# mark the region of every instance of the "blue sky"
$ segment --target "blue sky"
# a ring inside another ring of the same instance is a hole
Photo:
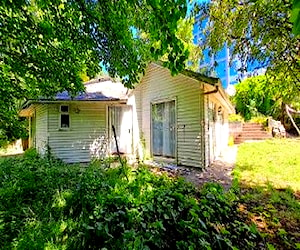
[[[192,9],[194,4],[197,3],[202,3],[209,2],[209,0],[194,0],[190,1],[192,0],[187,0],[188,7],[187,14],[189,15]]]

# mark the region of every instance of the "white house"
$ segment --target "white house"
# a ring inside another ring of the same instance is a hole
[[[72,99],[66,92],[60,93],[53,99],[28,100],[20,112],[20,116],[28,117],[30,126],[29,147],[35,147],[42,155],[49,147],[54,155],[66,162],[88,162],[94,157],[105,157],[116,153],[116,144],[113,136],[112,125],[115,127],[119,149],[121,153],[132,159],[150,159],[171,162],[175,164],[196,167],[204,167],[210,164],[228,144],[228,114],[233,113],[234,109],[217,78],[207,77],[191,71],[185,71],[176,76],[171,76],[169,70],[156,63],[150,63],[141,81],[133,90],[126,89],[121,83],[115,82],[108,78],[95,79],[85,83],[86,91]]]

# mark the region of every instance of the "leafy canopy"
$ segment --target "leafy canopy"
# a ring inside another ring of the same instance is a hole
[[[195,72],[200,70],[199,67],[199,61],[202,56],[202,50],[200,46],[194,43],[194,37],[193,32],[195,20],[195,18],[191,17],[179,20],[178,24],[177,37],[183,42],[185,50],[189,51],[189,55],[185,67],[190,70],[195,71]]]
[[[210,19],[204,31],[206,45],[215,52],[222,48],[225,42],[228,44],[234,57],[239,57],[241,62],[240,70],[244,71],[248,69],[251,64],[253,69],[257,66],[267,68],[268,73],[273,75],[273,77],[283,81],[289,77],[289,83],[295,85],[298,93],[300,89],[300,74],[299,51],[300,47],[299,37],[292,33],[293,24],[291,21],[292,0],[213,0],[208,3],[202,4],[198,7],[198,14],[201,19]]]
[[[300,1],[298,0],[294,0],[293,3],[291,16],[291,20],[293,23],[293,33],[296,35],[300,35]]]
[[[250,120],[251,118],[259,115],[260,114],[267,115],[265,116],[275,115],[273,112],[276,105],[269,91],[266,91],[267,83],[266,85],[267,80],[265,76],[256,76],[258,77],[249,78],[241,82],[236,85],[236,93],[233,98],[233,102],[235,103],[237,112],[243,116],[246,120]]]
[[[19,100],[44,96],[52,96],[56,93],[65,90],[73,94],[83,90],[81,75],[92,76],[99,73],[104,66],[111,76],[121,78],[126,86],[133,87],[149,61],[156,60],[163,55],[168,54],[168,60],[164,64],[174,73],[181,71],[188,56],[188,51],[176,34],[178,21],[186,16],[187,4],[185,0],[171,1],[149,0],[135,1],[129,0],[107,1],[71,0],[20,0],[16,1],[4,0],[0,2],[0,86],[1,90],[0,105],[2,113],[0,117],[0,129],[4,137],[11,137],[7,132],[7,128],[15,125],[17,109]],[[147,33],[146,39],[140,34]]]
[[[282,103],[290,105],[296,109],[300,109],[300,101],[299,96],[296,96],[297,90],[294,84],[291,83],[292,80],[287,77],[283,82],[271,76],[267,75],[261,75],[259,76],[251,77],[241,82],[236,85],[236,93],[233,98],[233,102],[235,103],[237,112],[243,116],[247,120],[259,115],[272,116],[276,119],[280,119],[282,115]]]

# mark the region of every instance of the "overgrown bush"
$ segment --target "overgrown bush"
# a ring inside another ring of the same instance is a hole
[[[267,116],[259,115],[261,116],[256,116],[251,118],[250,122],[257,123],[258,123],[264,126],[265,127],[269,126],[268,125],[268,119],[271,117],[265,117]]]
[[[228,121],[231,122],[244,122],[244,118],[239,114],[230,114],[228,117]]]
[[[1,160],[0,165],[0,241],[5,249],[99,249],[103,248],[110,249],[236,249],[235,247],[251,248],[255,247],[259,235],[254,227],[250,227],[240,221],[237,215],[237,199],[235,193],[225,193],[221,186],[214,184],[208,184],[200,190],[180,179],[173,179],[163,175],[159,176],[153,173],[146,166],[141,166],[135,169],[128,167],[104,168],[96,162],[84,168],[77,165],[67,165],[52,158],[45,159],[40,157],[34,151],[30,151],[22,158],[12,158]]]

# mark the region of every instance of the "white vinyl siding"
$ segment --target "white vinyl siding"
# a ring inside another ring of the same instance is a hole
[[[35,111],[34,111],[32,116],[28,117],[29,121],[29,148],[35,148],[36,142],[36,122]]]
[[[132,107],[133,137],[132,135],[133,142],[132,140],[133,146],[133,153],[137,160],[138,159],[143,159],[146,157],[144,147],[143,145],[144,137],[142,130],[142,95],[141,91],[142,91],[141,85],[138,85],[129,95],[128,102],[126,103]]]
[[[52,154],[66,162],[72,163],[75,162],[86,162],[90,161],[92,157],[104,157],[107,153],[106,108],[106,104],[97,102],[91,103],[82,103],[78,102],[69,104],[70,126],[69,130],[60,129],[60,104],[49,104],[49,121],[49,144]]]
[[[46,153],[48,141],[48,132],[47,134],[48,126],[48,113],[47,111],[48,105],[44,104],[45,105],[40,104],[36,106],[35,113],[35,146],[38,152],[43,155]]]
[[[206,143],[206,167],[210,164],[218,157],[222,155],[222,151],[228,146],[229,131],[228,118],[228,110],[224,104],[221,100],[222,100],[218,93],[213,93],[215,94],[210,94],[205,97],[206,101],[205,100],[206,109],[205,116],[206,140],[205,145]]]
[[[202,84],[198,81],[192,79],[183,75],[172,77],[167,69],[151,64],[148,69],[146,74],[138,87],[141,89],[141,102],[137,112],[142,114],[142,117],[139,117],[138,123],[142,124],[142,133],[145,140],[145,155],[152,155],[151,134],[151,103],[162,101],[168,101],[176,100],[176,141],[177,139],[176,158],[177,164],[187,165],[185,166],[203,167],[204,163],[202,149],[203,151],[203,138],[201,126],[203,122],[203,108]]]
[[[205,134],[205,167],[206,167],[211,163],[210,158],[210,145],[211,145],[209,137],[209,123],[208,100],[208,99],[209,96],[207,94],[204,98],[205,114],[205,120],[204,124]]]

